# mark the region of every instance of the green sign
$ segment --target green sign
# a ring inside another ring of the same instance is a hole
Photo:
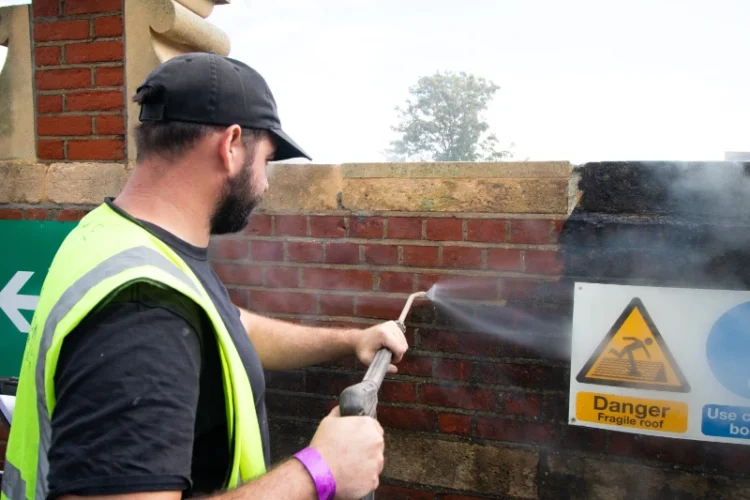
[[[0,247],[0,377],[15,377],[19,375],[22,357],[29,328],[43,283],[56,252],[69,232],[76,227],[77,222],[37,221],[16,221],[0,220],[0,233],[3,243]]]

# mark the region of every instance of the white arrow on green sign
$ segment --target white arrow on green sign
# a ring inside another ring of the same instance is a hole
[[[30,324],[19,311],[23,310],[32,311],[36,308],[39,296],[33,295],[26,295],[18,293],[28,280],[33,276],[34,272],[22,271],[18,271],[11,279],[0,291],[0,308],[8,317],[17,329],[24,333],[28,333],[30,328]]]
[[[0,271],[0,377],[17,377],[19,373],[25,345],[33,315],[44,280],[55,255],[66,236],[78,224],[74,222],[40,221],[16,221],[0,220]]]

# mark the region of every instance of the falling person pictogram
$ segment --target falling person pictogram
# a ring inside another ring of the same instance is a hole
[[[627,355],[630,363],[630,374],[636,376],[640,374],[633,352],[639,349],[642,349],[646,355],[648,359],[652,359],[647,346],[653,345],[653,340],[650,338],[646,338],[645,342],[635,337],[623,337],[623,341],[624,339],[632,342],[626,346],[621,351],[614,348],[609,349],[609,353],[614,354],[619,360],[625,355]]]

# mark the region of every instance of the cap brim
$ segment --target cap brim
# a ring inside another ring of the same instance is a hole
[[[312,161],[312,158],[299,146],[281,129],[272,129],[268,131],[273,134],[277,139],[277,149],[274,157],[274,161],[281,161],[296,158],[305,158]]]

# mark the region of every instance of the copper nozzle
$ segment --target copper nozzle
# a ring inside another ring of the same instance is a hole
[[[405,305],[404,309],[403,309],[398,321],[403,324],[410,309],[414,300],[417,298],[427,298],[428,294],[422,291],[421,292],[417,292],[409,296]]]

